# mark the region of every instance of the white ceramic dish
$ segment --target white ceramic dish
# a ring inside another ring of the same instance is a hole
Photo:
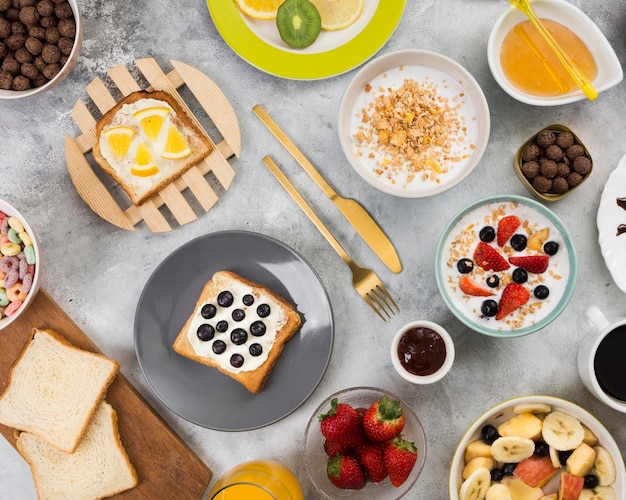
[[[371,61],[358,72],[346,88],[339,108],[338,121],[339,138],[343,151],[353,168],[370,184],[381,191],[400,197],[415,198],[432,196],[452,188],[468,176],[478,164],[486,148],[490,132],[490,116],[487,102],[481,88],[471,74],[457,62],[438,53],[420,50],[403,50],[384,55]],[[424,180],[420,171],[411,181],[407,176],[407,168],[390,176],[377,174],[378,163],[390,155],[380,151],[374,153],[374,158],[369,156],[374,150],[356,140],[356,135],[362,128],[362,110],[375,101],[380,87],[398,89],[406,79],[412,79],[422,86],[426,84],[435,84],[437,96],[448,97],[451,103],[459,104],[458,117],[468,129],[462,140],[455,142],[452,149],[462,159],[458,162],[446,161],[444,166],[449,170]],[[369,91],[365,91],[368,84],[373,88]]]
[[[36,261],[34,271],[34,275],[31,287],[25,300],[15,314],[0,318],[0,330],[4,329],[16,320],[29,306],[33,301],[39,289],[41,282],[41,251],[39,242],[37,236],[24,216],[15,208],[4,200],[0,199],[0,211],[9,216],[16,216],[23,225],[25,230],[32,240]]]
[[[598,74],[592,82],[598,93],[606,90],[618,84],[623,79],[623,71],[620,63],[613,49],[604,35],[593,21],[580,10],[564,0],[533,0],[532,7],[539,18],[550,19],[558,22],[567,27],[577,35],[586,45],[595,59],[598,69]],[[517,24],[527,19],[523,13],[511,5],[506,12],[499,18],[492,30],[488,42],[488,64],[495,79],[505,92],[517,100],[529,104],[539,106],[551,106],[565,104],[587,99],[582,90],[577,90],[558,96],[548,97],[536,96],[522,92],[511,84],[504,74],[500,61],[500,52],[503,41],[508,32]]]
[[[602,194],[597,214],[598,240],[605,263],[615,283],[622,291],[626,293],[626,234],[618,234],[618,226],[626,224],[626,210],[617,205],[617,199],[626,197],[626,156],[623,156],[614,171],[610,174]]]
[[[74,44],[67,61],[55,77],[42,86],[22,91],[8,90],[0,89],[0,99],[18,99],[33,96],[41,93],[57,85],[66,78],[74,66],[79,56],[82,45],[83,37],[83,27],[81,14],[77,0],[67,0],[73,10],[76,29]]]
[[[581,423],[588,427],[598,437],[598,443],[609,451],[615,463],[617,470],[616,480],[612,486],[617,499],[626,498],[626,471],[619,447],[610,433],[600,421],[583,408],[569,401],[555,397],[542,395],[528,395],[507,400],[491,408],[477,418],[461,438],[454,455],[451,463],[449,479],[449,492],[451,500],[459,500],[459,489],[462,482],[461,474],[464,466],[464,455],[467,445],[474,440],[479,439],[482,427],[487,424],[498,425],[513,416],[513,408],[518,405],[530,403],[544,403],[551,406],[552,411],[559,410],[577,417]],[[545,493],[555,492],[555,482],[558,486],[558,473],[544,489]]]
[[[314,498],[322,498],[330,500],[396,500],[405,496],[414,485],[422,471],[425,463],[427,450],[424,430],[418,417],[410,406],[399,397],[388,391],[382,389],[370,387],[355,387],[342,390],[327,397],[317,408],[312,415],[306,428],[303,443],[303,450],[307,472],[316,489],[318,495]],[[326,469],[328,458],[323,448],[324,438],[321,433],[318,415],[327,413],[330,408],[330,403],[333,398],[337,398],[339,403],[347,403],[356,408],[367,408],[374,402],[381,399],[385,394],[392,400],[399,400],[405,416],[405,425],[402,434],[404,439],[415,444],[418,451],[417,460],[407,480],[397,488],[393,486],[388,477],[380,483],[367,483],[362,490],[343,490],[334,486],[327,477]]]
[[[455,353],[454,343],[449,333],[442,327],[434,322],[422,320],[417,320],[406,324],[397,331],[393,338],[391,345],[390,353],[392,364],[398,374],[404,379],[415,384],[422,385],[434,383],[442,379],[449,371],[454,363]],[[404,334],[414,328],[424,328],[432,330],[438,334],[443,341],[445,348],[445,357],[443,363],[435,372],[425,375],[418,375],[409,371],[402,365],[398,351],[398,347]]]

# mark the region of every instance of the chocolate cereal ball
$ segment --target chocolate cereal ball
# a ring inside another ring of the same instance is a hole
[[[5,11],[5,19],[10,22],[18,21],[19,19],[19,9],[15,7],[11,7]]]
[[[27,29],[26,25],[19,21],[15,21],[11,23],[11,30],[12,34],[21,34],[26,35],[27,33]]]
[[[50,27],[46,29],[45,34],[45,41],[51,44],[57,44],[61,37],[61,34],[58,28],[59,27]]]
[[[15,51],[14,58],[21,64],[33,62],[32,61],[34,57],[25,47],[21,47]]]
[[[556,139],[555,133],[549,130],[545,129],[538,133],[536,140],[536,143],[541,147],[546,148],[551,145],[555,143]]]
[[[571,160],[573,160],[578,156],[584,155],[585,153],[584,149],[581,145],[577,144],[574,144],[568,148],[566,153],[568,158]]]
[[[532,184],[535,190],[540,193],[547,193],[552,187],[552,180],[545,177],[541,175],[539,175],[533,179]]]
[[[45,28],[44,28],[40,26],[32,26],[31,28],[30,26],[28,33],[30,36],[39,40],[44,40],[45,38]]]
[[[47,28],[55,26],[59,23],[56,16],[53,15],[51,16],[40,17],[40,24],[43,28]]]
[[[569,185],[567,181],[564,177],[556,177],[552,182],[552,191],[556,194],[563,194],[569,190]]]
[[[545,151],[546,155],[548,158],[557,162],[561,160],[563,157],[563,152],[561,148],[557,145],[555,144],[551,144],[553,145],[548,146]]]
[[[31,5],[32,6],[27,6],[22,8],[19,13],[19,20],[27,26],[31,26],[37,24],[40,18],[40,15],[35,6]]]
[[[23,47],[25,42],[26,38],[24,34],[16,34],[12,35],[5,40],[5,42],[8,48],[14,51],[21,47]]]
[[[11,0],[0,0],[0,12],[3,12],[7,10],[11,7]]]
[[[561,177],[566,178],[570,173],[571,172],[569,167],[567,164],[560,162],[562,163],[557,163],[557,177]]]
[[[34,80],[39,74],[39,72],[35,66],[31,63],[25,63],[21,65],[21,74],[25,76],[31,80]]]
[[[36,0],[18,0],[14,5],[19,8],[23,8],[36,5]]]
[[[540,171],[543,176],[549,179],[555,178],[557,171],[557,167],[556,162],[545,157],[542,157],[539,162]]]
[[[46,63],[50,64],[58,62],[60,57],[60,51],[58,46],[50,44],[45,44],[42,49],[41,56]]]
[[[528,161],[524,162],[521,169],[524,176],[528,179],[534,179],[539,173],[540,169],[539,164],[535,161]]]
[[[25,76],[20,74],[20,75],[15,76],[13,80],[12,88],[17,91],[21,91],[30,89],[31,87],[31,83],[29,79]]]
[[[64,37],[59,40],[58,45],[60,51],[62,55],[68,56],[71,52],[73,48],[74,44],[73,40],[69,38],[65,37]]]
[[[71,7],[67,1],[60,3],[55,6],[55,15],[59,20],[73,18],[73,12]]]
[[[3,18],[0,18],[0,38],[5,39],[11,35],[12,31],[11,22]]]
[[[12,86],[13,79],[13,75],[10,73],[6,71],[2,70],[0,70],[0,89],[6,90],[10,90]]]
[[[591,170],[592,166],[592,162],[588,157],[584,156],[577,156],[574,160],[572,164],[573,170],[583,176],[588,174]]]
[[[5,42],[0,41],[0,59],[2,59],[10,52],[4,43]]]
[[[55,8],[54,3],[50,0],[42,0],[37,3],[37,9],[38,13],[42,16],[50,16],[54,14]]]
[[[556,143],[561,149],[565,150],[574,144],[574,137],[572,133],[564,131],[558,134],[556,139]]]
[[[45,66],[42,70],[42,73],[49,81],[57,75],[61,68],[60,64],[56,63],[52,63]]]
[[[576,172],[572,172],[567,178],[567,181],[570,188],[573,188],[577,186],[582,182],[583,178],[580,174]]]
[[[72,38],[73,39],[76,33],[76,29],[75,22],[73,18],[67,19],[61,19],[58,24],[58,30],[62,37]]]
[[[536,161],[540,153],[539,147],[535,143],[531,143],[526,146],[522,152],[522,159],[524,162],[531,161]]]
[[[25,40],[25,46],[26,50],[34,56],[40,55],[43,47],[43,43],[37,38],[30,36]]]
[[[20,65],[15,59],[15,58],[11,56],[4,57],[2,64],[1,69],[9,73],[14,76],[19,74],[20,69]]]

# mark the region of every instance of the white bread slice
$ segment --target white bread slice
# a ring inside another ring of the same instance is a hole
[[[302,319],[295,306],[265,286],[252,282],[231,271],[222,270],[216,272],[205,285],[190,316],[173,343],[174,351],[197,362],[213,367],[242,384],[250,393],[259,393],[265,385],[286,344],[299,330]],[[226,320],[229,329],[224,332],[216,332],[214,338],[205,342],[198,340],[197,329],[200,324],[206,323],[216,328],[219,320]],[[235,345],[230,336],[234,329],[243,329],[248,334],[247,339],[243,344]],[[233,304],[222,308],[218,303],[218,296],[227,291],[233,295]],[[216,306],[216,316],[207,320],[202,317],[202,307],[208,303]],[[266,327],[266,332],[260,336],[254,336],[251,332],[251,326],[254,321],[263,322]],[[251,344],[263,344],[263,353],[258,356],[249,355]],[[212,348],[213,341],[226,343],[225,352],[216,355]],[[270,306],[271,314],[266,317],[259,317],[257,307],[262,304]],[[238,322],[231,318],[234,309],[242,309],[246,318]],[[243,357],[243,365],[236,369],[229,361],[233,355]],[[243,302],[243,297],[248,294],[254,297],[254,303],[247,307]]]
[[[0,398],[0,423],[37,435],[60,450],[70,453],[76,449],[98,405],[104,398],[107,389],[119,370],[119,363],[102,355],[85,351],[74,346],[53,330],[35,330],[32,337],[11,369],[7,388]]]
[[[138,480],[137,475],[119,438],[116,413],[110,404],[103,400],[98,407],[82,440],[74,453],[64,453],[33,434],[25,432],[19,434],[16,444],[18,450],[30,465],[38,495],[39,500],[91,500],[105,498],[137,486]]]

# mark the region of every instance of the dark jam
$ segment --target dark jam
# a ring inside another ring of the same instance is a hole
[[[626,349],[626,325],[618,327],[606,335],[599,345],[595,355],[594,366],[594,370],[599,383],[601,387],[607,394],[620,401],[626,401],[626,367],[623,360]]]
[[[446,356],[446,348],[443,338],[436,332],[429,328],[421,327],[415,327],[404,333],[399,342],[397,352],[401,365],[410,373],[415,375],[422,376],[430,375],[436,372],[444,363]]]

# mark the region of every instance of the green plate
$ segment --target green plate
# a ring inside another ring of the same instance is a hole
[[[207,0],[208,9],[219,33],[232,50],[250,64],[270,74],[289,79],[309,80],[327,78],[349,71],[367,60],[383,46],[395,30],[402,16],[406,0],[366,0],[362,14],[352,26],[339,31],[322,31],[316,41],[310,46],[304,49],[292,49],[281,40],[274,21],[255,20],[241,13],[233,0]]]

